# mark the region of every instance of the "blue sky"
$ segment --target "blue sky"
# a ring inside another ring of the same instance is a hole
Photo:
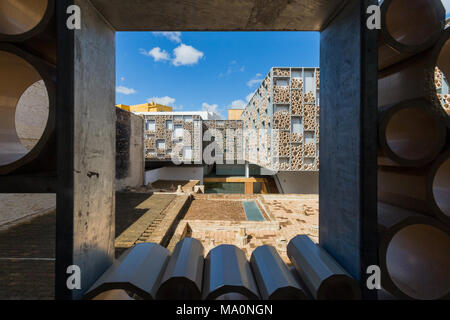
[[[292,66],[319,67],[319,52],[320,34],[316,32],[172,32],[163,33],[143,32],[122,32],[116,34],[117,48],[116,66],[117,73],[116,102],[129,105],[154,101],[175,107],[176,111],[208,110],[217,112],[226,117],[226,109],[233,107],[237,108],[245,106],[248,96],[256,90],[260,83],[272,66]]]
[[[160,32],[118,32],[116,36],[116,70],[117,74],[116,95],[116,102],[129,105],[153,101],[172,106],[178,111],[194,111],[202,110],[215,111],[226,117],[226,110],[230,108],[242,108],[272,66],[319,67],[320,34],[316,32]],[[447,17],[450,17],[450,0],[442,0],[447,10]]]
[[[441,1],[446,9],[446,17],[449,18],[450,16],[450,0],[441,0]]]

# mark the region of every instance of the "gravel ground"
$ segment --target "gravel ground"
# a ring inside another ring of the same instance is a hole
[[[247,221],[241,201],[232,201],[210,200],[194,200],[191,204],[189,209],[184,218],[184,219],[189,220],[214,220],[237,221]]]

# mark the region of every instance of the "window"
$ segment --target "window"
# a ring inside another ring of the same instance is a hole
[[[289,80],[279,80],[277,81],[276,82],[276,86],[280,86],[287,87],[289,86]]]
[[[275,113],[278,112],[289,112],[289,105],[275,105]]]
[[[168,130],[172,130],[173,128],[173,121],[171,120],[166,120],[166,129]]]
[[[150,120],[146,121],[146,131],[156,131],[156,127],[155,120]]]
[[[166,145],[165,140],[164,140],[160,139],[162,140],[157,140],[156,142],[156,146],[157,150],[164,150],[166,149]]]
[[[174,128],[174,137],[177,138],[182,138],[183,136],[183,127],[180,125],[175,125]]]
[[[192,160],[193,156],[192,149],[192,147],[184,147],[183,150],[183,159],[188,160]]]
[[[187,122],[192,122],[193,121],[193,117],[191,116],[184,116],[184,121]]]
[[[301,117],[292,117],[292,133],[296,133],[298,134],[302,133]]]

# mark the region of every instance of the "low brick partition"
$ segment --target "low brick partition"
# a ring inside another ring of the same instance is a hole
[[[206,209],[215,207],[211,205],[204,205],[205,211],[202,215],[192,215],[189,211],[179,223],[167,247],[171,252],[177,243],[185,237],[192,237],[200,240],[205,248],[205,255],[211,249],[221,244],[232,244],[242,249],[249,258],[255,248],[266,244],[276,247],[282,258],[286,263],[290,263],[286,251],[287,243],[294,237],[300,234],[308,235],[314,242],[318,242],[318,195],[253,195],[231,194],[194,194],[192,202],[229,202],[255,201],[262,210],[264,215],[270,217],[264,221],[233,220],[219,219],[225,215],[217,214],[216,211]]]
[[[169,243],[176,229],[178,224],[183,217],[190,204],[192,200],[191,196],[187,194],[177,195],[176,197],[163,212],[164,217],[157,227],[144,242],[152,242],[157,243],[163,246],[167,246]]]
[[[163,220],[164,211],[176,197],[176,195],[166,194],[154,194],[136,208],[145,208],[149,210],[144,214],[121,234],[115,239],[115,248],[128,248],[139,242],[142,237],[152,224],[156,224]]]
[[[240,201],[245,200],[257,200],[259,195],[255,194],[216,194],[212,193],[214,194],[193,194],[194,200],[236,200]]]
[[[199,185],[200,184],[200,180],[190,180],[189,182],[182,186],[182,191],[185,192],[193,192],[195,186]]]
[[[280,226],[279,222],[275,221],[272,222],[268,221],[263,221],[259,222],[255,221],[224,221],[218,220],[214,221],[196,220],[183,220],[183,225],[184,223],[188,224],[192,232],[223,231],[230,231],[234,232],[239,231],[240,228],[245,228],[248,232],[271,231],[275,232],[279,230]]]

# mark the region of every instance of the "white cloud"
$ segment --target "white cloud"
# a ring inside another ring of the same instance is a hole
[[[249,102],[255,93],[256,92],[252,92],[246,96],[246,101]]]
[[[160,47],[156,47],[147,52],[146,50],[142,49],[140,49],[140,53],[144,55],[153,57],[153,58],[155,62],[159,61],[163,61],[170,60],[170,56],[169,53],[164,50],[160,50],[162,49]]]
[[[250,87],[254,87],[256,85],[260,84],[264,79],[262,78],[262,74],[258,73],[252,78],[252,79],[247,82],[247,85]]]
[[[181,42],[181,32],[152,32],[156,35],[160,35],[165,37],[174,42],[179,43]]]
[[[447,14],[449,14],[450,12],[450,0],[442,0],[442,2],[446,10]]]
[[[219,104],[209,104],[205,102],[203,103],[202,104],[202,111],[204,111],[208,112],[213,115],[212,116],[211,119],[216,119],[216,120],[220,119],[224,119],[224,117],[218,105]]]
[[[218,104],[209,104],[205,102],[203,103],[202,104],[202,111],[204,111],[218,113]]]
[[[153,97],[146,100],[149,102],[155,102],[155,103],[164,105],[169,106],[173,105],[176,99],[168,96],[163,96],[165,97]]]
[[[138,92],[137,91],[131,88],[128,88],[123,86],[119,86],[117,87],[116,88],[116,92],[119,93],[126,95],[134,94]]]
[[[222,72],[219,74],[219,77],[223,77],[224,75],[228,76],[236,72],[244,72],[245,70],[245,66],[240,66],[236,60],[231,60],[233,61],[230,61],[227,67],[226,73]]]
[[[246,107],[247,103],[244,101],[240,99],[236,100],[234,100],[231,104],[230,108],[233,109],[244,109]]]
[[[190,65],[197,64],[200,59],[204,56],[204,53],[198,50],[191,46],[183,44],[181,44],[181,45],[174,49],[173,52],[175,57],[172,62],[174,66]]]

